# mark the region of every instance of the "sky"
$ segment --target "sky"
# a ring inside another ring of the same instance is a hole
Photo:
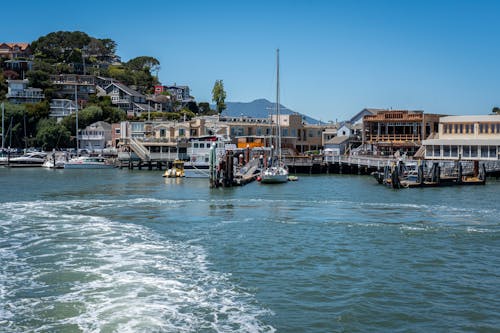
[[[197,102],[211,101],[211,91],[216,80],[223,80],[228,102],[248,102],[261,98],[276,100],[276,49],[280,48],[280,102],[290,109],[323,121],[347,120],[364,108],[423,110],[427,113],[458,115],[490,114],[493,106],[500,106],[500,25],[499,21],[500,1],[408,1],[364,0],[244,1],[92,1],[41,1],[24,0],[21,9],[3,5],[3,12],[11,8],[15,15],[2,15],[0,42],[30,42],[53,31],[82,31],[96,38],[109,38],[118,43],[117,53],[125,61],[145,55],[157,58],[161,64],[159,79],[162,84],[188,85]]]

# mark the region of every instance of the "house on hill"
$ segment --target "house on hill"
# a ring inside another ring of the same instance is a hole
[[[105,94],[111,97],[112,104],[118,107],[126,112],[129,117],[138,116],[143,112],[150,110],[150,107],[146,100],[146,96],[136,91],[121,83],[113,82],[105,88]]]
[[[7,100],[12,103],[17,104],[30,103],[34,103],[41,102],[45,97],[41,88],[28,87],[29,81],[26,79],[23,80],[7,80],[8,86],[8,92],[6,96]]]
[[[22,58],[29,58],[31,55],[31,51],[30,44],[28,43],[7,43],[3,42],[5,43],[0,43],[0,57],[5,58],[11,59]]]

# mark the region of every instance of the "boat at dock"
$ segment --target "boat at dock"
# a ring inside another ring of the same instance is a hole
[[[190,139],[190,144],[187,150],[187,155],[189,156],[189,160],[184,162],[183,169],[184,167],[184,176],[187,178],[209,178],[210,172],[210,150],[213,145],[215,148],[216,159],[215,164],[218,164],[220,159],[224,156],[227,150],[236,148],[227,137],[217,135],[215,136],[208,136]]]
[[[272,153],[269,164],[262,172],[260,178],[260,182],[263,184],[269,184],[286,183],[288,179],[289,172],[285,164],[282,159],[281,134],[280,121],[280,98],[279,75],[279,49],[276,50],[277,69],[276,92],[276,135],[274,136],[274,140],[276,149],[272,149]]]
[[[109,169],[115,167],[114,163],[110,160],[103,157],[97,156],[98,157],[92,156],[80,156],[82,157],[77,157],[70,159],[67,163],[63,164],[65,169]]]
[[[184,169],[184,161],[179,160],[175,160],[173,163],[171,168],[167,169],[163,175],[163,177],[170,178],[178,178],[183,177],[185,176]]]
[[[41,167],[45,161],[46,159],[47,154],[42,152],[32,152],[26,154],[22,156],[11,158],[7,162],[9,167]]]
[[[383,172],[374,172],[373,175],[379,184],[383,184],[394,189],[407,188],[437,187],[463,185],[484,185],[486,182],[486,173],[485,164],[480,170],[478,161],[474,161],[474,166],[472,174],[463,174],[462,165],[460,162],[457,163],[453,173],[443,174],[440,166],[438,162],[434,162],[430,170],[426,170],[424,164],[419,164],[416,168],[407,166],[401,160],[391,166],[386,166]]]

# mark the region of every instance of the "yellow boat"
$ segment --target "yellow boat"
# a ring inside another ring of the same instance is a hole
[[[164,172],[163,177],[171,178],[175,178],[184,177],[184,162],[180,160],[175,160],[172,165],[172,168],[169,169]]]

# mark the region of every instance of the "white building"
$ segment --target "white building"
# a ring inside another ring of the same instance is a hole
[[[28,87],[29,81],[26,79],[22,80],[7,80],[8,86],[8,92],[6,96],[9,102],[16,104],[29,103],[36,103],[42,101],[45,97],[43,93],[42,89],[38,88]]]
[[[81,149],[86,149],[90,151],[99,151],[111,145],[111,141],[112,137],[111,132],[111,125],[103,121],[99,121],[88,126],[79,133],[78,139],[80,144],[79,145]]]
[[[433,160],[481,160],[488,161],[500,159],[500,115],[479,115],[477,116],[448,116],[440,118],[438,135],[422,141],[422,144],[425,148],[425,158]]]
[[[50,112],[49,116],[57,119],[58,123],[63,118],[67,116],[76,112],[76,105],[74,101],[66,99],[52,99],[50,105]]]

